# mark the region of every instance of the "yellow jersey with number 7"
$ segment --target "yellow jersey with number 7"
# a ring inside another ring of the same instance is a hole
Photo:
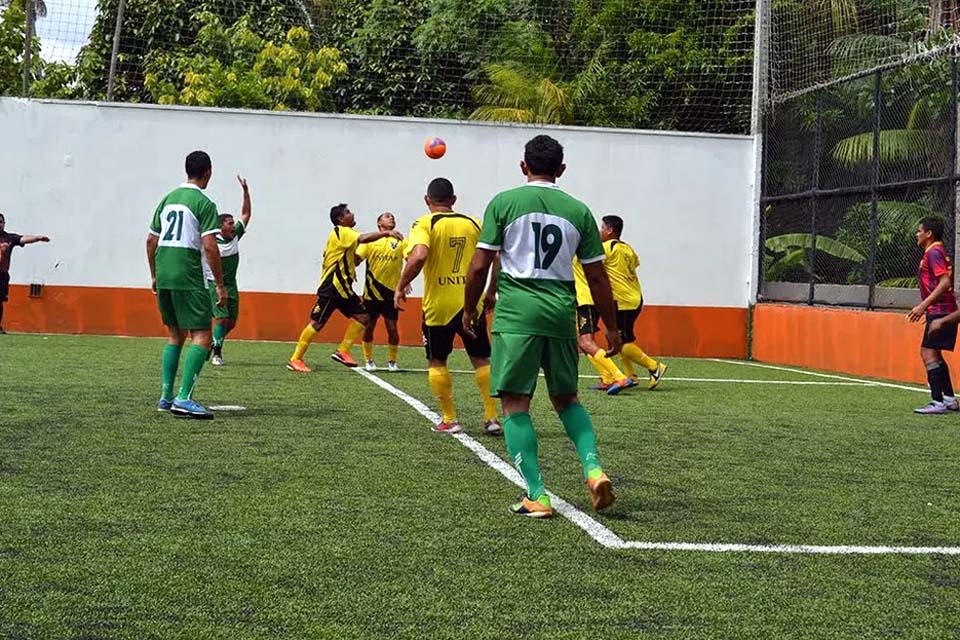
[[[456,212],[438,212],[421,216],[414,224],[407,243],[408,254],[418,245],[426,246],[429,254],[423,269],[424,285],[423,307],[424,323],[428,326],[437,327],[449,324],[463,309],[466,271],[474,255],[481,230],[481,223],[477,218]]]

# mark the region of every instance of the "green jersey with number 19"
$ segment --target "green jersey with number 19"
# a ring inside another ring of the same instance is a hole
[[[155,253],[157,289],[182,290],[205,289],[202,255],[203,249],[202,237],[218,233],[220,227],[217,207],[197,185],[185,183],[170,193],[159,203],[150,226],[150,233],[159,238],[159,245]]]
[[[564,192],[553,183],[531,182],[523,186],[497,194],[487,207],[478,248],[500,251],[500,274],[497,287],[498,297],[492,328],[493,333],[533,335],[561,338],[575,338],[577,333],[573,258],[577,257],[584,265],[604,260],[604,252],[596,221],[586,205]]]

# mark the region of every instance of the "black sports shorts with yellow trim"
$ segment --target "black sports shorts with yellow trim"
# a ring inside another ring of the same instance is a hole
[[[599,323],[600,319],[597,307],[593,305],[583,305],[577,307],[577,326],[579,335],[594,335],[599,329]]]
[[[348,298],[338,296],[324,295],[319,289],[317,301],[312,310],[310,316],[312,321],[318,323],[321,327],[325,325],[334,312],[338,311],[346,317],[350,317],[368,313],[363,302],[359,296],[354,295]]]
[[[372,321],[376,321],[377,318],[382,317],[388,320],[398,321],[399,311],[394,305],[393,299],[387,300],[378,300],[364,299],[363,303],[371,317]]]
[[[487,328],[486,316],[481,313],[478,318],[478,324],[475,328],[476,338],[471,337],[463,331],[463,311],[461,310],[448,324],[441,326],[428,326],[424,323],[422,327],[423,342],[427,359],[445,361],[452,352],[455,336],[460,336],[467,354],[474,358],[489,358],[491,354],[491,345]]]
[[[640,305],[636,309],[628,310],[617,310],[617,321],[618,329],[624,344],[633,343],[636,339],[634,330],[636,322],[643,308],[643,303],[641,299]]]

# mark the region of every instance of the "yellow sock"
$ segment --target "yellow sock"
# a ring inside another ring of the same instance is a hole
[[[397,362],[397,360],[399,345],[394,345],[392,344],[388,346],[388,362]]]
[[[649,371],[655,371],[658,366],[658,362],[643,352],[641,348],[636,343],[631,343],[623,346],[622,351],[624,357],[644,367]]]
[[[600,376],[602,383],[608,385],[614,382],[605,368],[594,356],[588,354],[587,357],[592,366],[596,369]]]
[[[620,359],[622,371],[627,377],[632,378],[636,376],[636,372],[630,359],[622,355],[621,355]]]
[[[602,348],[594,354],[594,358],[598,364],[606,373],[609,378],[612,382],[623,380],[625,376],[612,360],[606,356],[606,353]]]
[[[364,326],[358,322],[352,321],[345,333],[342,341],[338,347],[338,351],[349,353],[355,341],[364,332]]]
[[[365,360],[373,360],[373,343],[364,341],[362,344],[362,349]]]
[[[490,396],[490,365],[477,368],[475,372],[475,380],[484,405],[484,420],[487,421],[498,418],[498,409],[496,399]]]
[[[302,360],[305,353],[308,348],[310,343],[317,332],[312,325],[307,325],[300,335],[297,345],[293,354],[290,360]]]
[[[430,367],[428,375],[429,383],[433,393],[437,400],[443,415],[443,422],[450,423],[457,419],[452,394],[452,378],[450,373],[446,366],[443,367]]]

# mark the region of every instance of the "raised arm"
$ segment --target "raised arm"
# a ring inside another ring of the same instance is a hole
[[[252,214],[252,207],[250,194],[248,184],[246,179],[238,175],[237,177],[243,191],[243,200],[241,212],[241,218],[244,228],[248,227]]]
[[[602,261],[597,261],[582,265],[584,272],[594,303],[597,308],[605,328],[605,334],[608,344],[607,355],[613,355],[619,352],[622,346],[622,339],[617,327],[616,308],[609,280]]]

